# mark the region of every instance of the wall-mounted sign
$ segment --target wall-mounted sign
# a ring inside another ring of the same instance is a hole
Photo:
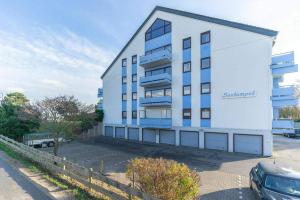
[[[256,96],[256,91],[254,90],[250,91],[244,92],[233,91],[235,92],[224,92],[222,97],[225,99],[240,98],[251,98]]]

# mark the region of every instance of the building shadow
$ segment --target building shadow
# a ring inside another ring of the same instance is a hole
[[[233,188],[231,189],[219,190],[219,191],[203,194],[199,197],[198,196],[198,200],[242,200],[255,200],[257,199],[253,191],[248,188],[240,188],[242,189],[237,188]],[[200,192],[201,194],[201,191]]]

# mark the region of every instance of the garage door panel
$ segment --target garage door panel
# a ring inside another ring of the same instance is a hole
[[[137,128],[128,128],[128,139],[131,140],[137,140],[138,142],[139,138],[139,129]]]
[[[156,131],[153,129],[143,129],[143,140],[144,142],[148,142],[155,143],[156,141]]]
[[[159,139],[160,143],[165,144],[175,145],[175,131],[173,130],[161,130],[159,131],[160,141]]]
[[[195,131],[180,131],[180,145],[183,146],[195,147],[199,147],[199,133]]]
[[[228,135],[225,133],[205,133],[205,148],[209,149],[220,150],[227,151],[228,149]]]
[[[105,136],[108,136],[113,137],[113,127],[111,126],[105,126]]]
[[[238,134],[234,134],[234,151],[236,152],[253,154],[260,155],[264,154],[263,153],[263,140],[262,136],[258,135],[248,135]]]
[[[117,135],[114,137],[118,138],[120,138],[124,139],[125,137],[125,128],[123,127],[116,127],[115,131],[116,131],[115,135]]]

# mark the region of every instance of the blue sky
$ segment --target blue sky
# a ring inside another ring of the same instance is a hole
[[[300,59],[300,14],[299,10],[300,1],[296,0],[190,0],[183,1],[179,0],[160,1],[152,0],[143,1],[133,0],[90,0],[86,1],[80,0],[0,0],[0,93],[6,93],[14,91],[24,92],[32,100],[37,100],[47,96],[52,96],[64,94],[74,95],[86,103],[96,103],[97,99],[96,95],[97,89],[101,84],[100,76],[120,50],[156,5],[164,6],[210,16],[273,29],[280,31],[273,53],[279,53],[294,50],[296,54],[296,63]],[[300,73],[289,75],[285,78],[285,84],[291,84],[300,81]]]

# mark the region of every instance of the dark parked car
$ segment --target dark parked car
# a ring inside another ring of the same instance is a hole
[[[280,166],[276,164],[271,163],[259,162],[250,172],[250,187],[256,194],[259,199],[266,200],[300,200],[300,173]]]

